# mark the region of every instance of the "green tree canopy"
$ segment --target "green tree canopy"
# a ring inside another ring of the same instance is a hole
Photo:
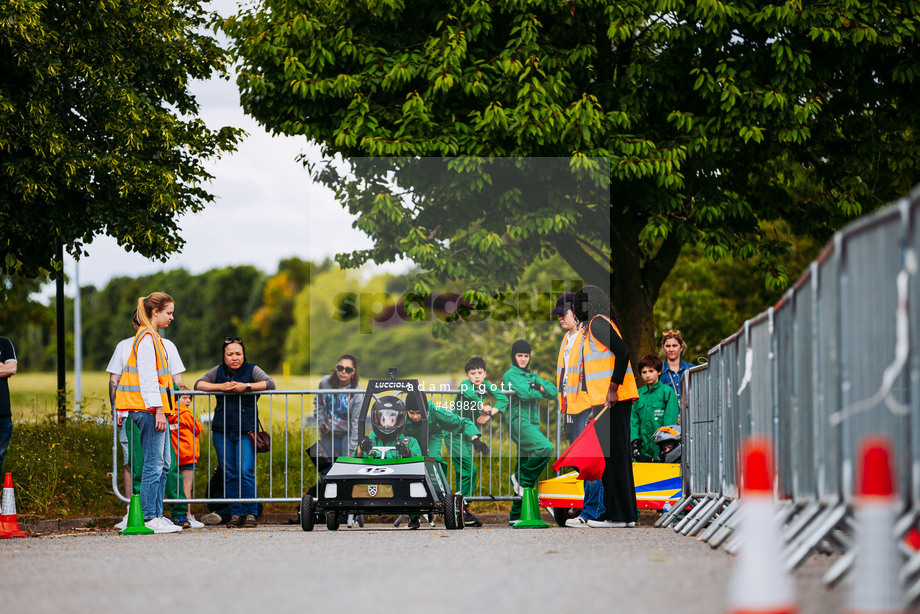
[[[321,144],[328,158],[340,153],[357,166],[359,157],[487,156],[568,158],[575,169],[592,159],[609,161],[609,216],[597,217],[596,201],[571,198],[541,225],[546,199],[531,200],[513,190],[462,212],[445,211],[435,192],[417,194],[407,203],[381,188],[393,167],[377,171],[365,161],[355,179],[330,167],[314,167],[315,177],[335,186],[375,245],[370,251],[339,258],[347,266],[407,254],[433,277],[480,276],[484,286],[502,284],[510,253],[522,266],[544,252],[560,252],[584,280],[607,286],[627,326],[627,342],[641,353],[654,350],[652,307],[684,244],[698,244],[708,257],[748,257],[771,285],[788,282],[782,259],[789,245],[763,229],[765,221],[786,219],[794,232],[823,238],[849,218],[906,192],[917,177],[920,150],[916,126],[920,125],[917,2],[788,1],[783,3],[653,0],[631,2],[535,0],[366,0],[264,0],[223,23],[242,61],[238,78],[244,109],[273,132],[305,136]],[[609,219],[610,245],[598,245],[594,236],[598,219]],[[457,262],[492,261],[496,266],[464,271]]]
[[[226,72],[227,55],[214,38],[202,32],[209,15],[201,7],[201,0],[150,0],[140,3],[111,0],[7,0],[0,4],[0,254],[0,272],[35,278],[52,269],[57,242],[77,258],[99,232],[113,237],[127,250],[162,259],[182,246],[178,219],[182,213],[199,210],[214,198],[200,185],[211,178],[202,161],[233,150],[242,133],[234,128],[209,129],[197,116],[198,104],[188,89],[191,81]]]

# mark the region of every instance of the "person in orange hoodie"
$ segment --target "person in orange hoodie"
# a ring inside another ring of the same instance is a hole
[[[194,483],[194,472],[197,462],[200,457],[200,447],[199,436],[202,431],[202,424],[189,408],[191,401],[191,395],[184,395],[179,398],[176,413],[168,417],[171,441],[181,474],[182,486],[186,499],[192,498],[192,491]],[[204,526],[200,521],[196,520],[192,514],[188,513],[186,518],[178,518],[177,522],[187,523],[189,528],[200,528]]]

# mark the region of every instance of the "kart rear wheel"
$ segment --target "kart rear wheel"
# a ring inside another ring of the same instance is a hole
[[[445,528],[449,530],[456,530],[464,528],[463,515],[463,500],[461,495],[448,494],[443,497],[444,511],[444,516]]]
[[[553,515],[556,522],[559,527],[565,527],[567,520],[578,516],[582,510],[579,508],[567,508],[553,507]]]
[[[454,498],[452,494],[447,494],[442,499],[444,510],[444,518],[445,528],[449,530],[456,529],[456,516],[454,508]]]
[[[313,531],[314,526],[316,507],[315,501],[311,495],[308,494],[303,496],[300,507],[300,518],[303,531]]]
[[[339,528],[340,522],[340,518],[338,512],[334,511],[327,511],[325,515],[326,521],[326,525],[327,529],[331,531],[335,531]]]

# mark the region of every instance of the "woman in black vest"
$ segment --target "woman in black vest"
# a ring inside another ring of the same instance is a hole
[[[274,381],[259,367],[246,361],[245,349],[241,338],[224,338],[222,350],[223,360],[221,364],[213,368],[195,383],[195,390],[225,393],[216,396],[215,410],[211,423],[212,440],[218,457],[218,461],[225,473],[225,498],[255,498],[255,450],[248,432],[257,432],[257,404],[258,396],[250,393],[276,389]],[[257,503],[230,503],[230,520],[227,526],[248,528],[257,526]]]

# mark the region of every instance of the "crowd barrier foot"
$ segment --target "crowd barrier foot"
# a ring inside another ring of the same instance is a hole
[[[707,526],[714,516],[721,512],[727,500],[724,496],[713,500],[708,509],[704,510],[696,521],[685,528],[683,534],[687,536],[696,536],[701,530]]]
[[[722,525],[713,535],[708,541],[711,548],[718,549],[724,545],[733,535],[740,520],[741,513],[736,512],[728,519]],[[741,508],[739,505],[739,511]]]
[[[844,520],[850,510],[846,504],[839,504],[829,507],[819,514],[806,530],[802,532],[799,538],[787,546],[784,556],[786,571],[791,571],[797,568],[820,542]]]
[[[675,504],[674,504],[670,510],[657,519],[654,526],[659,527],[664,527],[670,525],[671,523],[688,504],[692,499],[692,495],[686,495]]]
[[[711,502],[714,495],[706,495],[698,500],[696,505],[673,527],[673,530],[678,533],[682,532],[684,527],[691,523]]]
[[[816,501],[813,501],[808,503],[797,513],[792,521],[784,527],[783,538],[784,543],[791,543],[808,525],[822,509],[822,504]]]
[[[729,504],[696,539],[707,544],[713,537],[739,509],[740,503],[739,499],[732,499]]]

